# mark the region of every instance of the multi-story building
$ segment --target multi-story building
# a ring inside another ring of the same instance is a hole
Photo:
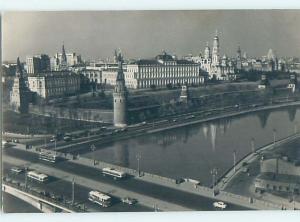
[[[40,72],[49,71],[50,69],[50,59],[48,55],[42,54],[40,55],[33,56],[31,57],[27,57],[26,60],[26,69],[27,73],[36,73]]]
[[[185,82],[189,85],[198,85],[204,83],[204,78],[201,74],[199,65],[191,61],[176,59],[164,52],[163,54],[157,56],[153,59],[143,59],[127,64],[125,75],[125,83],[128,88],[149,88],[153,86],[158,87],[165,87],[169,84],[174,85],[183,85]],[[104,75],[101,76],[104,78]]]
[[[66,71],[59,71],[55,72],[49,72],[39,73],[35,75],[29,75],[28,78],[29,89],[33,92],[36,92],[38,96],[39,96],[45,99],[58,97],[67,95],[71,95],[74,94],[80,90],[80,76],[76,74]]]

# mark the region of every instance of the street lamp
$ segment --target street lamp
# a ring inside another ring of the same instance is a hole
[[[75,189],[75,180],[73,176],[72,183],[72,206],[74,203]]]
[[[92,159],[93,157],[93,165],[95,165],[95,152],[94,152],[96,149],[95,145],[93,143],[90,147],[90,148],[93,153],[92,152],[93,156]]]
[[[212,177],[212,182],[213,196],[215,196],[215,190],[216,178],[218,173],[218,169],[217,168],[213,168],[210,173],[211,173]]]
[[[138,164],[138,169],[137,167],[138,171],[138,175],[140,178],[140,164],[141,154],[137,154],[136,156]]]
[[[276,138],[276,133],[277,133],[276,129],[273,129],[273,144],[275,148]]]
[[[236,171],[236,150],[234,150],[233,153],[233,160],[234,174]]]
[[[255,139],[253,138],[251,138],[251,147],[252,153],[255,153]]]

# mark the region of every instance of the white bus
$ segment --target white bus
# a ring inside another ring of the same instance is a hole
[[[57,157],[56,154],[54,154],[49,151],[47,152],[40,152],[39,157],[40,160],[42,160],[54,163],[57,161]]]
[[[92,202],[100,205],[104,207],[109,207],[111,204],[111,197],[98,191],[90,191],[88,195],[88,199]]]
[[[128,175],[126,173],[119,171],[113,168],[104,168],[103,167],[102,172],[105,177],[105,175],[109,175],[115,178],[115,179],[119,178],[122,179],[120,178],[124,178]]]
[[[44,182],[48,180],[48,175],[41,173],[40,173],[36,171],[30,171],[27,173],[27,177],[31,179],[35,180],[39,182]]]

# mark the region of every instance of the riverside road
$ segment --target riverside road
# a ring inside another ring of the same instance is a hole
[[[124,180],[114,180],[108,177],[104,177],[98,170],[66,161],[62,161],[54,164],[49,164],[44,162],[40,162],[36,154],[11,148],[5,150],[3,159],[5,160],[5,156],[12,157],[23,160],[31,164],[36,163],[47,166],[53,170],[60,170],[73,175],[74,177],[78,176],[115,187],[146,196],[161,200],[184,207],[190,210],[214,210],[212,205],[215,200],[197,195],[154,184],[138,180],[134,178],[128,178]],[[53,185],[51,189],[56,192],[66,190],[70,190],[70,183],[66,182],[62,182],[62,185],[58,186]],[[79,187],[80,193],[77,200],[79,202],[85,202],[88,189]],[[246,208],[231,204],[230,204],[227,210],[245,210]],[[148,208],[133,209],[139,211],[147,211],[150,209]],[[46,184],[44,188],[48,188]],[[90,185],[86,184],[87,188]],[[122,209],[118,210],[122,212]]]

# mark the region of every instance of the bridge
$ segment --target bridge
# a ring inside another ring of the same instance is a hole
[[[2,191],[12,195],[28,203],[41,211],[46,213],[53,212],[60,212],[69,213],[80,212],[84,212],[84,209],[79,208],[66,203],[60,202],[60,203],[50,198],[48,198],[38,193],[39,192],[32,191],[28,189],[24,186],[17,184],[10,183],[4,180],[2,184]]]

